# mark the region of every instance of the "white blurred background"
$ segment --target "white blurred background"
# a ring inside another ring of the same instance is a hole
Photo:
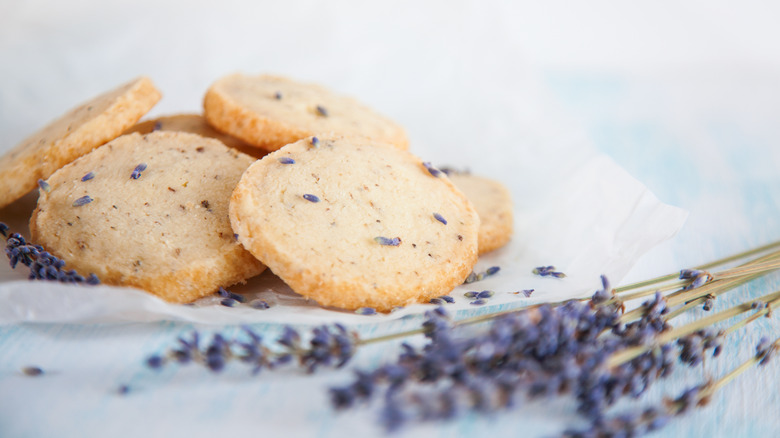
[[[389,2],[338,1],[178,1],[164,0],[110,1],[0,0],[0,147],[8,148],[74,104],[140,74],[150,75],[165,95],[152,114],[199,110],[203,92],[218,76],[234,71],[278,73],[322,83],[361,99],[406,125],[413,140],[435,149],[459,150],[465,163],[475,162],[481,147],[510,138],[514,125],[532,126],[541,106],[583,99],[579,94],[598,92],[607,100],[624,78],[651,80],[673,91],[661,97],[652,88],[637,90],[646,94],[625,102],[623,111],[638,111],[664,97],[675,100],[660,103],[672,111],[681,100],[704,105],[740,102],[745,93],[778,115],[776,99],[761,100],[762,84],[775,83],[780,71],[779,3],[769,2],[643,2],[596,1],[584,2],[399,1]]]

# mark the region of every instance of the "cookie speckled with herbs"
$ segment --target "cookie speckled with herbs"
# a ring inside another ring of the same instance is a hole
[[[250,145],[241,140],[218,131],[208,124],[203,116],[196,114],[178,114],[176,115],[166,116],[140,122],[128,129],[125,134],[136,132],[142,134],[147,134],[155,131],[178,132],[183,132],[197,134],[204,137],[213,138],[219,140],[227,146],[231,147],[256,158],[260,158],[266,154],[266,151]]]
[[[255,146],[271,151],[306,137],[331,133],[342,135],[366,137],[384,143],[389,143],[401,149],[408,149],[408,140],[404,131],[398,124],[381,115],[354,99],[334,93],[318,85],[299,82],[286,78],[266,75],[252,76],[241,74],[232,74],[216,81],[209,89],[204,100],[205,116],[209,123],[219,130],[239,138]]]
[[[232,195],[229,212],[232,225],[241,243],[295,291],[324,305],[348,309],[371,308],[383,311],[447,294],[469,275],[477,259],[478,216],[468,199],[445,177],[432,177],[419,158],[391,146],[353,138],[321,137],[315,143],[311,137],[288,145],[256,162],[245,172]]]
[[[134,124],[157,103],[161,96],[159,92],[148,78],[141,77],[92,99],[71,110],[22,142],[0,158],[0,207],[10,204],[35,188],[38,180],[47,178],[58,169],[99,146],[119,136],[125,130]]]
[[[214,140],[187,133],[154,132],[146,135],[132,134],[121,136],[55,172],[47,181],[48,191],[41,189],[37,206],[30,223],[32,238],[54,254],[68,261],[68,266],[84,272],[93,272],[106,284],[139,287],[171,302],[190,302],[264,271],[264,266],[237,242],[228,218],[228,204],[230,196],[245,169],[255,160]]]
[[[513,215],[511,195],[506,187],[498,181],[470,174],[450,172],[449,178],[468,198],[474,206],[480,218],[479,238],[479,255],[502,247],[509,242],[513,232]]]

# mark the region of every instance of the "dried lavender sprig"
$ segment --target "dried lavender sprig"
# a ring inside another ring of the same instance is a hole
[[[618,332],[625,342],[632,343],[636,342],[642,345],[650,345],[653,349],[657,349],[662,345],[662,351],[670,352],[670,344],[665,344],[658,339],[668,332],[667,324],[663,321],[662,316],[666,311],[665,303],[661,294],[657,292],[655,300],[647,302],[643,306],[643,311],[648,316],[640,321],[630,324]],[[645,379],[649,379],[642,383],[635,384],[635,377],[628,380],[618,380],[626,383],[626,391],[635,396],[641,394],[649,385],[655,377],[666,375],[671,362],[670,356],[665,353],[657,359],[660,360],[655,366],[652,376],[645,371],[643,375]],[[720,347],[718,341],[722,336],[721,332],[710,332],[700,330],[698,333],[695,333],[696,339],[702,339],[698,343],[705,342],[703,345],[692,350],[688,347],[683,347],[680,359],[690,364],[696,363],[696,356],[693,352],[701,348],[714,350],[716,356]],[[612,374],[607,374],[611,380],[617,377],[620,379],[627,379],[626,373],[633,373],[643,369],[648,370],[645,365],[641,365],[645,361],[650,360],[653,356],[647,356],[648,352],[644,352],[642,357],[636,357],[620,366],[620,369],[623,369],[624,377],[616,376]],[[582,400],[582,406],[594,406],[583,411],[589,415],[599,415],[605,407],[614,402],[614,397],[620,395],[613,392],[610,399],[603,399],[599,402],[589,396]],[[603,290],[594,295],[593,301],[597,302],[609,299],[611,290],[607,281],[604,279]],[[532,394],[541,389],[542,391],[543,386],[539,387],[540,382],[536,382],[531,390]],[[593,390],[600,387],[598,385],[582,392],[583,396],[592,393]],[[598,327],[598,329],[589,331],[597,336],[604,330]],[[645,333],[644,328],[656,327],[651,331]],[[567,307],[574,306],[576,302],[568,302]],[[533,309],[525,312],[529,315],[533,314]],[[463,356],[462,352],[453,356]],[[570,338],[570,336],[564,336],[564,340]],[[616,384],[607,382],[610,386]],[[607,369],[615,369],[612,367],[607,367]],[[553,384],[558,386],[561,382]],[[611,315],[616,318],[616,313]],[[615,310],[615,305],[611,307]],[[541,309],[536,309],[537,313]],[[615,348],[614,343],[611,348]],[[482,342],[476,342],[478,345]],[[396,406],[395,409],[401,409]]]
[[[780,299],[780,291],[776,291],[745,303],[739,304],[731,308],[710,316],[702,318],[686,325],[681,326],[660,335],[657,340],[657,343],[662,344],[672,341],[681,337],[709,327],[717,323],[749,311],[753,310],[752,305],[753,302],[761,301],[766,302]],[[613,367],[629,361],[638,356],[646,352],[648,347],[643,346],[629,348],[612,355],[607,362],[608,366]],[[771,308],[758,311],[768,313]]]
[[[28,267],[30,272],[28,278],[32,280],[43,280],[92,285],[96,285],[101,282],[96,275],[92,273],[85,277],[72,270],[65,269],[65,261],[47,252],[42,246],[29,243],[20,233],[11,233],[6,240],[5,252],[12,270],[20,263]],[[0,228],[5,236],[10,229],[4,223],[0,223]]]
[[[764,272],[743,277],[714,281],[692,290],[685,290],[681,289],[668,295],[667,300],[670,307],[685,303],[711,294],[717,296],[733,289],[739,285],[746,283],[761,276],[770,274],[773,270],[769,270]],[[641,317],[641,311],[635,309],[624,314],[621,318],[624,321],[629,321]]]
[[[325,325],[312,329],[307,345],[303,342],[300,333],[291,326],[284,326],[282,334],[271,346],[264,343],[262,337],[249,327],[243,327],[245,336],[229,339],[219,333],[214,334],[209,344],[200,346],[200,333],[194,332],[188,337],[178,337],[178,346],[170,349],[164,353],[151,355],[146,360],[147,366],[153,369],[159,369],[170,363],[187,364],[193,363],[205,366],[213,372],[220,372],[230,361],[237,361],[252,366],[252,373],[256,374],[264,369],[272,369],[296,362],[310,373],[323,366],[343,367],[354,355],[357,338],[357,333],[348,331],[341,323],[329,326]]]
[[[642,306],[647,316],[644,320],[631,324],[640,324],[633,327],[627,327],[619,332],[624,342],[639,342],[648,345],[648,340],[651,341],[656,350],[660,348],[664,353],[656,359],[646,353],[641,357],[634,358],[630,363],[626,363],[618,368],[620,372],[613,371],[604,375],[608,380],[598,383],[594,386],[588,385],[582,388],[583,390],[578,393],[585,397],[581,401],[581,408],[586,408],[583,412],[593,418],[602,418],[602,412],[616,400],[614,399],[622,394],[629,394],[635,397],[644,392],[654,379],[667,374],[671,364],[672,356],[666,355],[671,351],[668,344],[660,345],[661,343],[652,342],[658,338],[667,330],[666,326],[661,317],[666,310],[664,301],[661,294],[657,292],[655,300],[647,302]],[[385,425],[391,429],[399,427],[399,423],[410,416],[408,412],[404,412],[404,407],[408,408],[408,405],[400,405],[400,403],[408,403],[417,408],[422,412],[419,416],[421,420],[438,418],[435,410],[432,415],[429,409],[414,400],[424,400],[419,394],[413,393],[411,400],[407,400],[403,402],[393,401],[386,401],[386,405],[384,411],[386,417],[387,412],[393,412],[392,418],[384,418]],[[535,394],[553,394],[563,390],[566,386],[571,384],[572,380],[556,380],[561,377],[554,377],[557,375],[547,376],[553,380],[537,379],[545,376],[543,375],[533,375],[536,380],[532,379],[533,384],[526,389],[531,397]],[[467,392],[473,399],[469,408],[479,411],[485,409],[485,395],[479,387],[473,387],[469,385],[465,385],[464,381],[458,380],[468,376],[458,377],[460,371],[450,377],[455,380],[454,386],[447,390],[452,392],[453,388],[464,387],[463,391]],[[518,388],[517,384],[503,381],[498,382],[493,381],[500,389],[500,399],[507,400],[506,393],[510,394]],[[355,393],[354,388],[350,389],[338,389],[337,387],[336,391],[339,395],[339,400],[344,401],[354,400]],[[696,334],[697,339],[719,339],[723,333],[715,333],[709,334],[703,331]],[[679,359],[692,365],[693,359],[688,356],[692,353],[686,353],[684,348]],[[593,299],[606,299],[600,298],[602,294],[608,296],[610,290],[606,281],[604,281],[604,288],[601,295],[595,294]],[[460,349],[457,353],[452,353],[451,357],[459,358],[470,357],[469,354],[464,354],[466,350]],[[660,328],[656,328],[649,332],[645,333],[635,330],[644,327],[648,328],[652,327],[657,322],[660,326]],[[403,356],[420,358],[420,355],[411,350],[407,345],[407,351]],[[711,348],[716,351],[715,356],[719,348],[719,344],[709,345],[705,345],[701,348]],[[574,301],[567,303],[568,308],[576,308],[577,302]],[[474,341],[469,345],[485,345],[484,341]],[[447,338],[446,333],[440,330],[437,336]],[[602,332],[602,328],[590,332],[597,335]],[[563,339],[570,339],[571,336],[558,337],[558,343]],[[656,363],[649,368],[643,364],[649,361],[649,364]],[[436,329],[432,332],[426,332],[427,335],[431,336],[436,333]],[[608,352],[609,349],[609,343],[603,345]],[[686,394],[686,398],[690,399],[693,393]],[[761,351],[773,351],[766,347]],[[625,389],[615,392],[616,387]],[[449,340],[449,345],[458,345]],[[392,400],[399,398],[395,396],[387,399]],[[597,355],[588,360],[596,359],[600,356]],[[501,359],[501,363],[505,363],[506,359]],[[451,399],[446,405],[452,405]],[[610,398],[604,399],[604,394],[605,394]],[[651,323],[647,323],[648,320],[656,321]],[[598,392],[598,391],[609,391],[605,393]],[[500,405],[509,405],[504,402]],[[441,418],[446,418],[446,415],[442,415]],[[441,393],[442,398],[446,393]],[[637,375],[631,373],[642,373]],[[611,348],[615,348],[613,343]],[[407,377],[401,382],[406,381]],[[419,382],[427,381],[424,379]],[[432,325],[436,327],[437,323]],[[490,347],[491,350],[496,347]],[[499,320],[494,321],[496,324]],[[637,380],[640,375],[641,379]],[[548,305],[547,309],[551,309]],[[555,339],[555,335],[551,338]],[[587,368],[583,371],[587,372]]]
[[[685,390],[676,398],[666,400],[662,408],[653,407],[645,409],[641,415],[629,414],[618,415],[607,419],[602,418],[592,424],[591,428],[584,430],[568,430],[564,432],[563,437],[593,437],[638,436],[651,431],[655,431],[665,426],[672,417],[681,415],[696,407],[705,406],[716,392],[723,387],[756,364],[760,365],[765,362],[773,350],[780,348],[780,337],[770,344],[767,338],[763,338],[756,349],[756,354],[716,381],[708,381]]]
[[[701,265],[697,266],[693,269],[705,270],[709,269],[742,259],[774,249],[780,248],[780,241],[776,241],[766,245],[742,252]],[[615,292],[618,293],[653,285],[678,278],[679,272],[674,273],[622,286],[615,288]]]
[[[770,301],[759,301],[757,300],[753,301],[751,307],[757,311],[746,318],[739,321],[724,329],[724,334],[729,334],[753,322],[762,317],[771,317],[773,313],[773,308],[780,305],[780,296]],[[758,306],[755,304],[761,304]]]
[[[691,298],[682,305],[678,306],[665,317],[668,321],[703,303],[708,299],[713,297],[715,298],[728,292],[733,290],[737,287],[759,278],[763,274],[757,274],[752,276],[733,280],[729,280],[718,283],[713,283],[708,292],[705,296],[698,292]],[[682,291],[667,295],[667,300],[671,300],[686,293],[686,291]],[[632,316],[627,314],[626,319]]]
[[[687,271],[701,271],[728,262],[746,257],[756,253],[763,252],[776,246],[780,245],[780,242],[769,245],[731,257],[714,262],[691,269],[685,269],[675,274],[671,274],[646,282],[636,283],[614,289],[616,294],[621,294],[619,298],[624,301],[628,301],[653,295],[656,290],[666,291],[679,289],[683,288],[691,283],[691,279],[675,282],[657,287],[644,289],[624,295],[621,293],[631,290],[646,286],[680,278],[682,272]],[[777,261],[780,256],[780,251],[776,251],[746,262],[734,268],[728,270],[720,271],[715,273],[716,281],[722,279],[717,276],[720,274],[724,274],[730,277],[739,277],[751,273],[744,270],[768,262]],[[760,273],[767,273],[774,269],[771,265],[755,270]]]
[[[446,391],[457,391],[460,386],[472,398],[470,409],[482,410],[491,405],[479,387],[467,383],[472,379],[481,376],[496,384],[505,405],[515,391],[522,390],[533,396],[556,393],[580,385],[578,378],[583,372],[587,373],[604,360],[600,353],[614,349],[614,342],[601,343],[599,336],[603,328],[617,323],[618,310],[615,306],[595,309],[575,300],[557,308],[546,305],[493,319],[488,338],[452,339],[451,330],[455,324],[443,320],[441,316],[446,314],[443,309],[428,313],[424,332],[432,341],[419,353],[407,345],[397,364],[391,364],[371,374],[372,385],[376,385],[377,380],[390,384],[389,388],[396,393],[411,378],[419,383],[439,381],[444,377],[451,383]],[[358,389],[366,386],[364,372],[361,385],[357,383],[344,388],[334,388],[332,392],[336,406],[349,407],[358,398],[365,398],[371,394],[361,394]],[[646,336],[645,330],[655,330],[656,325],[648,324],[643,329],[622,331],[619,336],[627,342],[638,342]],[[414,400],[405,400],[402,407],[394,396],[387,404],[385,412],[402,413],[414,404]],[[614,402],[617,393],[613,393],[609,398],[595,404],[591,397],[581,400],[582,406],[594,406],[597,411]],[[388,381],[383,371],[388,368],[405,370],[401,380]],[[665,348],[656,372],[659,376],[668,365],[670,348]],[[631,383],[631,394],[638,396],[648,385]],[[647,303],[647,309],[656,309],[658,318],[663,308],[657,305],[662,302],[658,296],[656,301]],[[639,365],[631,364],[624,368],[628,378],[635,372],[640,372]],[[384,423],[394,429],[405,415],[393,415],[394,422]],[[580,363],[575,357],[582,354],[591,358]],[[525,385],[521,380],[513,382],[519,375],[528,380]],[[584,389],[577,394],[590,395],[593,391]],[[496,372],[505,377],[499,380],[493,378]],[[648,368],[643,368],[646,376],[650,377]],[[601,388],[602,383],[596,383],[596,388]],[[599,344],[588,347],[593,342]]]

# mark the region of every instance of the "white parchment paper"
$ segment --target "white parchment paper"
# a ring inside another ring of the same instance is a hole
[[[456,301],[446,307],[452,312],[476,307],[464,292],[490,290],[495,294],[484,306],[525,305],[542,301],[557,301],[591,294],[600,284],[600,275],[604,274],[614,281],[620,280],[641,255],[655,245],[673,236],[684,223],[686,212],[664,204],[608,157],[603,155],[575,153],[565,154],[564,148],[554,151],[538,152],[533,165],[523,169],[508,183],[515,201],[515,235],[507,246],[481,257],[474,272],[482,272],[493,266],[500,266],[500,272],[481,281],[456,287],[450,294]],[[261,322],[275,322],[293,324],[313,324],[338,321],[347,324],[368,323],[394,319],[431,309],[433,304],[414,305],[386,314],[368,316],[322,307],[295,294],[277,277],[268,272],[231,291],[246,294],[248,299],[264,299],[272,306],[267,310],[258,310],[246,305],[231,308],[220,305],[216,296],[203,299],[192,305],[170,304],[140,290],[101,285],[96,287],[64,285],[52,282],[32,282],[25,280],[26,268],[21,265],[15,272],[5,267],[0,272],[0,325],[27,322],[58,322],[81,323],[172,320],[211,324],[231,324]],[[533,267],[553,264],[566,278],[540,277],[532,273]],[[534,289],[529,298],[520,291]],[[555,152],[556,158],[542,156]]]

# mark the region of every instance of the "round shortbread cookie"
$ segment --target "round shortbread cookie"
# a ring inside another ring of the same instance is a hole
[[[331,134],[366,137],[379,142],[388,143],[402,149],[408,149],[408,140],[404,131],[399,125],[351,98],[336,94],[318,85],[298,82],[285,78],[267,75],[253,76],[234,74],[218,79],[209,89],[204,99],[204,113],[209,123],[219,130],[230,134],[258,147],[272,151],[288,144],[313,135]]]
[[[138,287],[172,302],[190,302],[214,292],[219,286],[226,287],[263,272],[264,266],[237,242],[228,219],[229,198],[241,175],[254,159],[227,147],[218,141],[186,133],[155,132],[147,135],[133,134],[121,136],[55,172],[48,180],[48,192],[41,190],[37,207],[30,222],[32,238],[80,272],[95,273],[104,283]]]
[[[95,148],[115,138],[135,123],[159,101],[161,95],[148,78],[141,77],[97,97],[71,110],[22,142],[0,159],[0,207],[7,205],[34,189],[38,179],[46,179],[58,169]]]
[[[136,132],[140,134],[147,134],[155,131],[184,132],[196,134],[205,137],[219,139],[223,144],[259,159],[267,153],[265,150],[252,146],[237,138],[218,131],[208,124],[203,116],[196,114],[179,114],[177,115],[166,116],[140,122],[128,129],[125,134]]]
[[[348,309],[370,307],[383,311],[447,294],[468,276],[477,260],[477,239],[479,219],[469,200],[439,171],[439,178],[431,174],[417,156],[390,146],[350,137],[326,137],[313,142],[313,137],[290,144],[254,163],[244,174],[232,195],[229,209],[231,223],[241,243],[295,291],[324,305]]]
[[[507,188],[498,181],[470,174],[449,172],[449,178],[466,196],[473,204],[480,218],[480,223],[478,241],[479,255],[504,246],[510,239],[513,231],[513,213],[511,196]]]

